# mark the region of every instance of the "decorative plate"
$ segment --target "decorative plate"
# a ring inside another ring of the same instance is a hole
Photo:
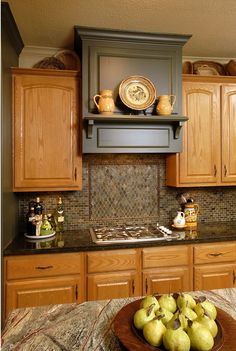
[[[151,106],[155,102],[156,98],[156,90],[154,84],[148,79],[144,77],[140,76],[131,76],[121,81],[119,88],[119,95],[123,103],[128,107],[134,110],[144,110]]]
[[[55,235],[56,233],[54,230],[53,232],[47,235],[41,236],[43,235],[39,236],[31,236],[26,233],[24,233],[24,236],[29,239],[40,240],[44,239],[49,238]]]
[[[140,303],[142,299],[140,299],[132,302],[122,308],[117,314],[114,319],[114,327],[115,333],[122,345],[129,351],[165,351],[164,346],[157,347],[151,346],[144,338],[141,332],[134,327],[133,322],[133,317],[135,312],[139,309]],[[214,345],[211,351],[225,350],[234,350],[234,340],[236,322],[230,315],[221,309],[217,308],[217,317],[216,321],[218,328],[218,333],[214,340]]]

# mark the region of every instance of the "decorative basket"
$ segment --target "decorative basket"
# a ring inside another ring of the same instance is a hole
[[[229,74],[227,75],[236,76],[236,60],[230,60],[225,67],[226,71]]]
[[[34,68],[49,69],[53,69],[64,70],[66,69],[65,64],[58,59],[54,57],[47,57],[37,63],[33,66]]]
[[[66,49],[58,52],[53,56],[58,59],[65,64],[65,69],[70,70],[75,70],[79,71],[80,69],[80,61],[79,57],[76,53],[75,51]]]

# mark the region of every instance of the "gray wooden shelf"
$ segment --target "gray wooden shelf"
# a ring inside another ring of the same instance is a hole
[[[161,124],[163,123],[172,125],[174,130],[174,139],[178,139],[180,135],[180,131],[185,122],[189,119],[185,116],[174,115],[166,116],[140,115],[122,115],[118,114],[112,115],[92,114],[88,114],[82,118],[87,122],[87,138],[89,139],[93,138],[93,128],[95,123],[102,123],[104,122],[109,124],[122,122],[123,123],[125,122],[135,124],[144,123]]]

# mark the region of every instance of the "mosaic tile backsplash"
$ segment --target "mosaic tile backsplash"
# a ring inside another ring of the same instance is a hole
[[[165,156],[159,154],[101,155],[85,155],[83,159],[83,191],[30,193],[20,193],[15,195],[19,197],[19,221],[20,229],[24,231],[25,219],[29,201],[35,200],[38,195],[46,207],[47,213],[53,213],[56,207],[58,196],[62,197],[65,213],[65,229],[71,230],[84,226],[95,224],[149,223],[158,222],[165,225],[170,224],[175,216],[179,206],[176,198],[177,194],[187,191],[200,206],[199,221],[204,222],[236,220],[236,187],[179,188],[173,188],[165,186]]]

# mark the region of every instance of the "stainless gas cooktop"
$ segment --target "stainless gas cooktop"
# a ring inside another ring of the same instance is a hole
[[[93,242],[101,245],[105,244],[126,243],[142,242],[153,241],[160,241],[179,240],[183,239],[183,234],[177,232],[173,232],[170,229],[163,226],[145,225],[130,225],[124,225],[120,226],[116,226],[112,227],[108,226],[101,226],[89,228]]]

